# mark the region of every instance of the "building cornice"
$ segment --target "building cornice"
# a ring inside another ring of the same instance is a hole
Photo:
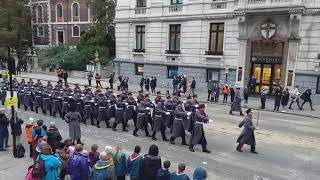
[[[320,14],[320,9],[307,9],[304,13],[304,15],[315,16],[319,16]]]

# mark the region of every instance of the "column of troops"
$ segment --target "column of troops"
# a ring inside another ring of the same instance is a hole
[[[44,86],[39,79],[35,84],[31,79],[27,83],[23,78],[20,82],[15,81],[14,89],[17,93],[18,101],[18,108],[22,108],[33,111],[37,113],[41,112],[45,115],[49,115],[55,117],[59,115],[63,120],[71,106],[76,106],[76,111],[80,113],[82,117],[82,123],[87,124],[87,121],[100,128],[101,123],[105,122],[107,128],[112,128],[113,132],[117,130],[117,125],[122,123],[122,131],[128,132],[128,121],[133,120],[134,126],[133,136],[138,136],[138,130],[144,130],[147,137],[157,140],[156,133],[161,132],[163,141],[170,141],[171,144],[175,144],[175,139],[181,137],[183,145],[189,146],[190,151],[194,152],[193,146],[201,143],[203,152],[210,153],[206,146],[208,145],[204,134],[203,123],[207,123],[209,119],[205,112],[205,105],[198,102],[196,95],[187,97],[187,99],[184,103],[175,96],[162,97],[160,92],[158,92],[153,102],[148,94],[144,94],[141,90],[136,98],[133,97],[131,92],[124,91],[117,95],[109,88],[104,92],[98,88],[94,93],[87,85],[82,91],[78,83],[73,90],[68,86],[63,87],[60,83],[54,86],[49,81]],[[9,86],[8,82],[3,81],[1,87],[1,99],[3,105]],[[186,132],[191,132],[190,145],[186,140]],[[171,135],[170,139],[167,138],[166,131],[169,131]],[[152,132],[151,136],[147,127],[151,127]]]

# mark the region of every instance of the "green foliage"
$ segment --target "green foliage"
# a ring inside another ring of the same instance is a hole
[[[51,64],[53,64],[67,70],[85,70],[85,65],[91,62],[95,59],[95,52],[99,52],[99,57],[101,64],[105,64],[112,60],[115,55],[115,39],[114,28],[112,24],[115,16],[115,7],[116,5],[113,0],[89,0],[88,3],[94,13],[94,25],[86,32],[81,34],[80,43],[78,44],[76,49],[70,49],[63,47],[54,47],[44,50],[39,53],[39,62],[40,66],[44,68]]]

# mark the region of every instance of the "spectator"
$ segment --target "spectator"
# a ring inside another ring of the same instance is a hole
[[[92,168],[91,175],[91,179],[94,180],[115,180],[116,178],[114,175],[114,165],[111,156],[111,160],[106,152],[101,152],[99,156],[99,160],[100,159]]]
[[[176,93],[178,87],[178,83],[179,83],[177,78],[175,75],[173,78],[173,93]]]
[[[69,156],[68,152],[63,148],[59,150],[58,153],[61,160],[60,174],[59,175],[60,180],[64,180],[67,172],[67,164]]]
[[[249,79],[248,83],[248,87],[249,89],[251,94],[254,94],[255,93],[256,85],[256,80],[254,76],[253,76]]]
[[[189,175],[184,174],[184,173],[186,166],[185,164],[181,163],[178,164],[178,169],[177,171],[172,173],[171,175],[171,179],[169,180],[189,180],[191,179],[187,176]]]
[[[89,163],[86,157],[81,154],[83,148],[81,144],[77,144],[75,147],[75,151],[69,159],[67,165],[67,174],[69,174],[71,178],[71,180],[89,180],[89,176],[90,170]]]
[[[146,78],[145,81],[145,88],[148,93],[149,91],[150,83],[150,79],[148,78]]]
[[[52,154],[52,150],[50,145],[46,144],[43,144],[42,146],[41,153],[38,158],[41,158],[44,162],[45,172],[46,172],[44,177],[41,178],[41,180],[55,180],[59,179],[59,169],[61,166],[61,162],[60,158],[55,155]]]
[[[193,176],[193,180],[206,180],[207,176],[207,171],[202,167],[197,167],[194,171]]]
[[[301,105],[301,110],[303,110],[303,105],[307,102],[309,102],[311,110],[311,111],[315,111],[314,110],[312,106],[311,96],[312,92],[311,93],[311,88],[308,88],[301,96],[300,98],[303,100],[304,100],[302,104]]]
[[[127,165],[126,164],[126,157],[124,153],[122,153],[122,148],[118,146],[117,148],[117,152],[115,153],[113,158],[114,160],[115,167],[115,171],[117,178],[117,180],[125,180],[126,170]]]
[[[5,110],[6,109],[2,108],[0,110],[0,151],[8,151],[4,148],[5,142],[5,138],[7,134],[7,129],[9,122],[9,121],[5,114]]]
[[[233,87],[231,87],[230,90],[231,99],[231,103],[233,103],[235,95],[235,92]]]
[[[89,154],[89,163],[91,168],[94,166],[99,159],[99,155],[100,153],[98,151],[98,146],[97,144],[93,144],[91,147],[91,152]]]
[[[37,120],[37,126],[40,130],[40,134],[38,136],[44,137],[45,135],[46,137],[46,132],[47,128],[44,124],[43,120]],[[34,140],[36,135],[35,132],[35,127],[32,131],[32,137]]]
[[[216,85],[214,87],[215,94],[214,101],[217,102],[219,101],[220,90],[220,86],[218,82],[216,82]]]
[[[143,92],[143,88],[144,82],[145,80],[143,76],[142,76],[140,80],[140,87]]]
[[[193,97],[194,94],[195,95],[196,82],[194,77],[193,77],[190,87],[190,89]]]
[[[285,88],[282,92],[281,102],[282,108],[282,112],[285,112],[285,109],[288,104],[289,100],[289,96],[290,96],[288,89],[289,88]]]
[[[156,177],[156,180],[170,180],[170,174],[169,169],[171,165],[170,160],[169,162],[168,160],[163,163],[163,168],[158,169]]]
[[[282,87],[276,87],[275,90],[274,96],[275,96],[274,111],[277,110],[275,111],[279,111],[281,101],[282,93]]]
[[[245,87],[243,91],[244,101],[244,103],[248,104],[248,102],[249,92],[247,87]]]
[[[261,109],[265,109],[265,104],[268,92],[268,90],[267,89],[263,89],[261,93]]]
[[[223,95],[224,95],[223,99],[223,103],[227,103],[228,96],[230,92],[230,89],[228,85],[229,84],[225,84],[223,87]]]
[[[156,84],[156,80],[152,75],[150,85],[151,89],[151,93],[153,93],[154,95],[155,91]]]
[[[96,88],[100,87],[101,88],[102,88],[101,81],[101,75],[100,77],[99,73],[96,73],[95,79],[96,81]]]
[[[143,158],[140,154],[141,148],[138,144],[136,147],[135,145],[134,151],[129,157],[127,163],[127,171],[129,175],[131,180],[140,180],[140,170],[143,162]]]
[[[87,78],[89,86],[91,86],[91,83],[93,76],[92,72],[89,71],[87,75]]]
[[[47,141],[48,143],[52,148],[53,153],[57,152],[56,151],[60,146],[60,145],[62,138],[60,133],[56,127],[55,124],[55,122],[50,122],[50,126],[47,132]]]
[[[65,117],[67,124],[68,122],[69,128],[69,136],[73,139],[73,143],[75,141],[77,141],[77,144],[81,144],[81,133],[80,122],[82,118],[81,114],[78,112],[76,112],[76,106],[75,104],[71,104],[70,107],[70,112],[67,113]]]
[[[26,139],[29,145],[29,147],[30,155],[29,155],[32,159],[32,151],[33,153],[32,144],[32,131],[35,126],[35,120],[33,118],[29,118],[27,122],[25,127]],[[0,144],[1,146],[1,142]]]
[[[110,89],[113,89],[114,77],[115,73],[114,72],[112,73],[111,74],[109,78],[109,81]]]
[[[211,96],[212,91],[214,86],[213,83],[213,81],[211,80],[209,80],[207,85],[208,93],[208,97],[207,101],[210,101],[212,97]]]
[[[16,136],[16,144],[21,143],[21,138],[22,130],[21,125],[25,122],[22,119],[17,116],[17,112],[15,112],[14,116],[10,118],[11,134]]]
[[[145,155],[143,163],[142,162],[141,173],[142,179],[140,180],[155,180],[157,170],[161,168],[161,159],[159,155],[158,157],[159,151],[158,146],[156,145],[152,145],[149,147],[149,151],[147,155]]]
[[[289,106],[289,109],[293,109],[291,108],[293,104],[293,103],[297,103],[297,105],[300,111],[301,109],[299,102],[300,93],[298,87],[299,89],[299,85],[297,85],[294,87],[296,88],[291,91],[290,92],[291,98],[291,102]]]
[[[63,77],[65,85],[66,87],[68,85],[67,78],[68,80],[68,75],[67,71],[63,71]]]

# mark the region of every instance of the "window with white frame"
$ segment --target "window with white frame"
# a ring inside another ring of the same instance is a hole
[[[57,4],[56,8],[56,12],[57,18],[62,18],[63,16],[63,6],[61,4]]]
[[[39,22],[42,23],[43,21],[43,9],[42,5],[38,5],[36,8],[36,20],[39,24]]]
[[[38,26],[37,29],[37,37],[44,37],[44,30],[43,26]]]
[[[136,8],[137,7],[146,7],[146,0],[137,0]]]
[[[145,48],[145,26],[136,26],[136,49],[139,50],[144,50]]]
[[[78,3],[73,3],[72,8],[73,13],[72,11],[73,17],[78,17],[79,15],[79,10],[80,8]]]
[[[180,4],[184,3],[183,2],[183,0],[171,0],[171,5]]]
[[[72,29],[72,37],[80,37],[80,27],[76,25],[77,26],[73,26]]]

